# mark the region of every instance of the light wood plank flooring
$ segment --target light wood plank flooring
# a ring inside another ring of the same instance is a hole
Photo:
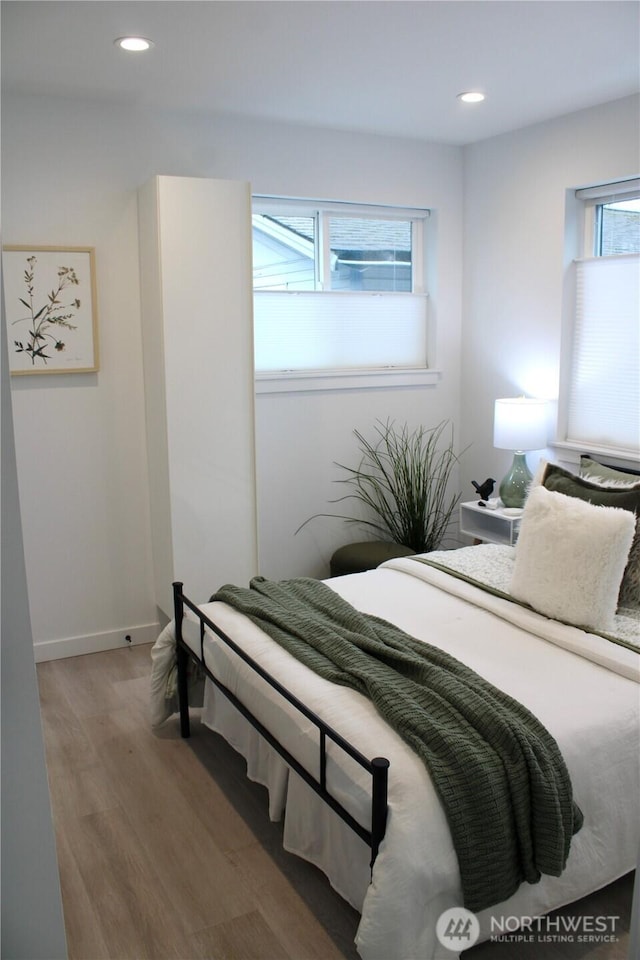
[[[165,960],[358,960],[353,941],[359,917],[330,887],[322,873],[281,849],[281,826],[269,822],[265,791],[245,778],[243,761],[219,738],[194,721],[190,741],[181,741],[175,717],[154,735],[148,721],[149,646],[136,647],[39,664],[37,669],[70,960]],[[562,913],[620,916],[617,944],[484,943],[465,953],[465,960],[627,960],[632,877],[627,877]]]

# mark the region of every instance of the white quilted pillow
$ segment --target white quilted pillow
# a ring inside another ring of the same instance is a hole
[[[600,506],[538,486],[531,490],[526,503],[521,523],[510,590],[513,597],[527,603],[544,615],[587,628],[605,631],[611,627],[616,610],[618,594],[635,530],[635,515],[629,510]]]

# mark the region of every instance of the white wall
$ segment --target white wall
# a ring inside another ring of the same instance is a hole
[[[43,744],[37,681],[33,656],[22,536],[8,368],[3,301],[0,313],[2,328],[1,452],[2,457],[1,520],[1,592],[2,596],[1,695],[1,864],[2,905],[1,909],[2,957],[18,960],[62,960],[67,954],[57,859]]]
[[[152,114],[131,108],[56,99],[6,96],[2,116],[2,211],[5,243],[94,245],[96,250],[102,370],[96,375],[14,378],[12,382],[18,466],[33,633],[38,656],[56,656],[121,643],[126,632],[141,642],[153,636],[156,613],[153,603],[144,420],[135,191],[157,173],[250,180],[254,192],[436,208],[432,226],[437,236],[437,263],[430,285],[437,308],[437,362],[445,374],[437,387],[258,397],[257,413],[261,572],[271,577],[326,573],[333,548],[359,535],[336,522],[316,521],[294,538],[296,527],[335,494],[333,460],[355,460],[354,427],[366,431],[377,417],[433,425],[448,417],[458,426],[462,243],[462,152],[460,148],[218,117]]]
[[[492,449],[493,399],[523,393],[557,400],[564,268],[574,251],[565,251],[565,206],[567,189],[637,175],[640,169],[640,113],[638,97],[630,97],[468,146],[465,151],[465,186],[464,283],[462,361],[462,422],[465,442],[474,442],[468,461],[471,476],[479,481],[490,475],[500,479],[510,466],[511,454]],[[535,467],[535,455],[529,455],[530,464]]]
[[[136,189],[155,173],[249,179],[255,192],[433,207],[438,259],[429,284],[437,310],[437,363],[445,372],[438,386],[319,394],[259,395],[257,402],[259,532],[261,571],[269,577],[325,573],[332,549],[360,534],[336,521],[316,520],[295,537],[295,528],[341,490],[332,481],[341,475],[332,462],[355,460],[354,427],[365,431],[378,417],[431,425],[448,416],[454,421],[461,444],[472,442],[459,483],[465,497],[473,495],[469,480],[503,475],[511,457],[492,448],[492,413],[494,397],[520,392],[556,396],[563,270],[565,189],[638,172],[638,101],[630,98],[495,138],[465,149],[221,117],[151,114],[131,108],[50,99],[6,97],[3,103],[2,210],[5,242],[92,245],[96,247],[102,370],[96,375],[18,378],[12,381],[19,477],[33,635],[42,656],[73,652],[121,642],[125,632],[142,641],[153,635],[156,616],[152,590],[142,375],[136,211]],[[463,288],[462,198],[465,209]],[[462,292],[465,326],[461,337]]]

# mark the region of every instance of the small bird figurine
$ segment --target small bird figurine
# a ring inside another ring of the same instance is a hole
[[[494,488],[495,482],[494,478],[487,478],[482,484],[478,484],[475,480],[471,482],[482,502],[489,499]]]

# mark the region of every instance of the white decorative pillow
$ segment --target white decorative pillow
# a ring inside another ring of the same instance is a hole
[[[538,486],[531,490],[522,517],[510,590],[513,597],[527,603],[544,615],[586,628],[605,630],[611,628],[616,611],[618,594],[635,530],[635,515],[628,510],[597,505]]]

